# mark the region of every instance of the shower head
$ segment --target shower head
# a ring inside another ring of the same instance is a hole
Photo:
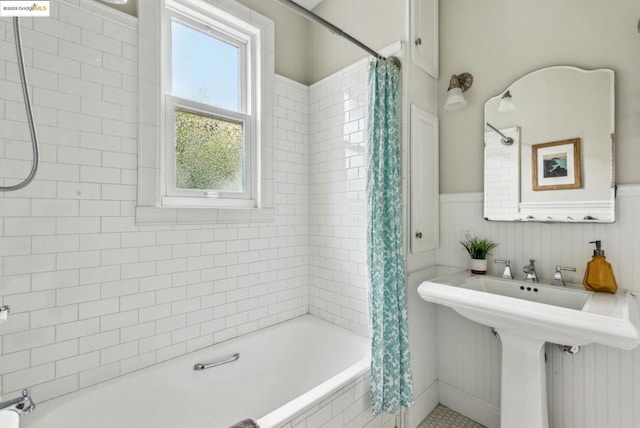
[[[116,4],[120,4],[121,5],[126,4],[128,0],[100,0],[106,3]]]

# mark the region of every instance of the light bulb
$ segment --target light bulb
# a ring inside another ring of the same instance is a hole
[[[498,112],[504,113],[506,112],[510,112],[515,110],[515,106],[512,99],[510,92],[511,91],[508,91],[502,96],[500,104],[498,108]]]
[[[462,89],[458,87],[454,87],[447,91],[447,99],[444,106],[444,110],[456,110],[461,109],[467,105],[467,102],[464,97]]]

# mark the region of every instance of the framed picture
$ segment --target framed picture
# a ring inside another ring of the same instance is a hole
[[[532,147],[532,187],[534,191],[545,190],[578,189],[582,187],[581,180],[580,138],[571,139],[534,145]]]

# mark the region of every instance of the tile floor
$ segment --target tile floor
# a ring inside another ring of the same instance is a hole
[[[418,428],[483,428],[485,427],[468,418],[440,404],[419,424]]]

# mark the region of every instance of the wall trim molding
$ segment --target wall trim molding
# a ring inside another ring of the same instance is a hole
[[[500,408],[496,406],[481,400],[465,392],[451,386],[441,381],[438,381],[438,388],[440,399],[440,403],[465,416],[489,428],[500,428]]]
[[[444,203],[461,202],[483,202],[484,198],[483,192],[475,192],[471,193],[440,193],[440,201]]]
[[[468,192],[466,193],[440,193],[440,201],[443,203],[468,202],[484,202],[484,196],[483,192]],[[640,196],[640,184],[619,184],[617,187],[617,198],[624,197],[636,197]]]
[[[625,184],[623,185],[618,185],[617,192],[617,197],[635,197],[640,196],[640,184]]]
[[[309,91],[309,86],[282,75],[274,73],[274,81],[286,86],[299,90],[304,91],[308,93]]]
[[[407,420],[405,424],[406,428],[415,428],[436,408],[440,401],[438,387],[438,381],[435,381],[422,393],[415,399],[412,407],[407,410]]]

